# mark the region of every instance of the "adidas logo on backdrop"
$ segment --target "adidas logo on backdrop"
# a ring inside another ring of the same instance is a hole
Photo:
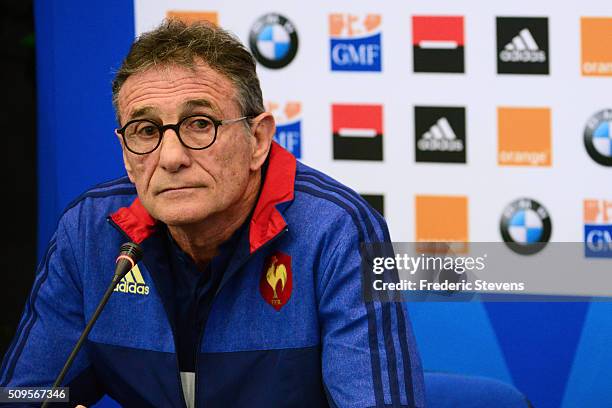
[[[466,138],[465,107],[435,107],[417,106],[414,108],[415,122],[415,140],[416,162],[429,162],[466,163]]]
[[[497,17],[497,66],[499,74],[536,74],[545,75],[549,74],[548,18]]]
[[[420,140],[417,142],[419,150],[426,151],[460,151],[464,149],[463,141],[458,139],[455,133],[446,118],[442,117],[435,124],[431,126],[429,130],[422,135]]]
[[[508,43],[500,53],[500,59],[504,62],[546,62],[546,54],[544,51],[540,50],[535,40],[529,30],[525,28],[520,31],[518,35],[514,37],[512,41]]]

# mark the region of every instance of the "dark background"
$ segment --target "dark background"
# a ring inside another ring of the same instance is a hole
[[[36,260],[37,188],[36,109],[34,25],[32,0],[0,0],[0,36],[2,43],[0,66],[2,80],[3,94],[0,98],[0,116],[3,135],[2,140],[2,150],[1,172],[4,180],[2,184],[3,192],[2,253],[0,257],[2,276],[0,288],[0,356],[4,356],[14,334],[28,294],[33,282]]]

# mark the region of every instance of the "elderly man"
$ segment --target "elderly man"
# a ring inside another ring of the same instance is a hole
[[[65,211],[39,270],[15,340],[4,360],[0,380],[2,386],[51,385],[107,287],[118,247],[127,240],[140,243],[145,255],[116,288],[65,380],[73,403],[91,404],[107,393],[125,407],[155,406],[160,407],[419,407],[424,405],[422,371],[404,305],[363,299],[359,244],[389,240],[386,222],[353,191],[321,173],[302,164],[272,140],[276,128],[272,115],[264,110],[253,58],[237,40],[220,28],[205,24],[190,25],[170,20],[136,40],[113,82],[113,95],[120,127],[115,131],[122,148],[127,177],[99,185],[81,196]]]

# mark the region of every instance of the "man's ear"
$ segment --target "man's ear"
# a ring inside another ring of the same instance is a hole
[[[267,158],[276,129],[275,121],[273,115],[267,111],[254,118],[251,125],[251,131],[255,140],[253,144],[250,167],[251,171],[259,170]]]
[[[130,164],[127,159],[127,153],[125,147],[123,143],[123,138],[115,129],[115,134],[117,137],[121,146],[124,165],[125,168],[128,176],[131,182],[134,183],[134,180],[132,174],[132,169]]]

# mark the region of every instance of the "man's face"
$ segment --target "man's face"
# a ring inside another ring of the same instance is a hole
[[[163,135],[161,144],[154,152],[144,155],[137,155],[130,152],[123,146],[123,157],[130,180],[135,184],[140,200],[151,216],[169,225],[182,226],[198,223],[210,216],[232,208],[243,198],[251,173],[254,145],[253,139],[243,121],[219,126],[216,142],[205,150],[191,150],[182,145],[173,130],[167,130]],[[236,118],[242,116],[236,101],[236,91],[229,79],[202,63],[193,70],[175,65],[149,69],[131,76],[125,81],[118,95],[118,109],[123,125],[132,119],[148,119],[161,124],[173,124],[190,115],[206,114],[220,120]]]

